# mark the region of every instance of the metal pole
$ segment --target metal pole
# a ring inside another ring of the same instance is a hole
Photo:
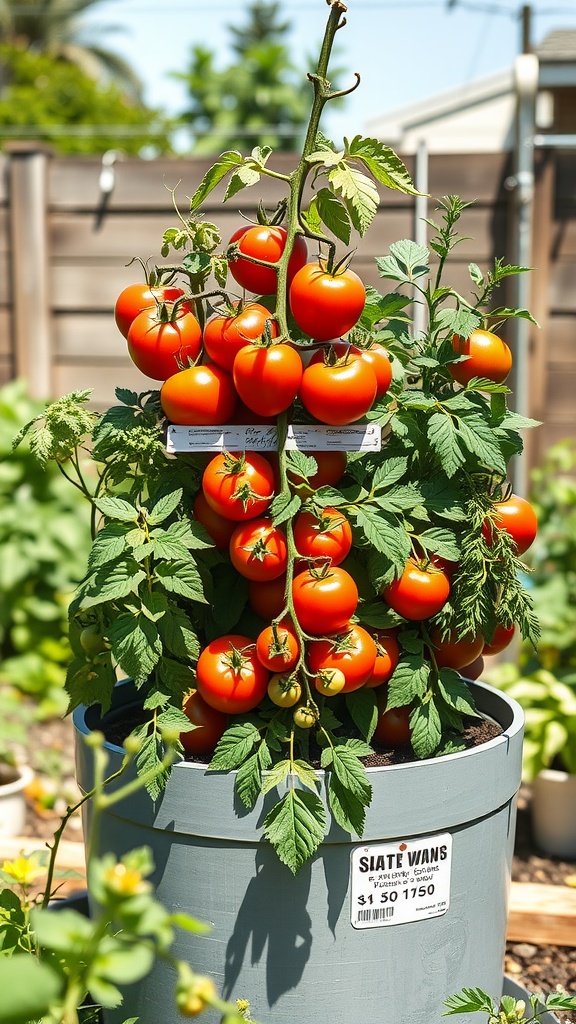
[[[414,215],[414,242],[426,248],[428,237],[426,220],[428,210],[428,154],[426,141],[422,138],[418,143],[415,166],[415,185],[418,192],[423,194],[415,196]],[[414,303],[413,329],[414,337],[421,337],[425,332],[427,327],[425,306],[420,300]]]
[[[534,183],[534,154],[535,108],[539,68],[538,58],[533,54],[526,53],[515,58],[515,80],[517,100],[515,171],[513,181],[516,210],[516,248],[515,259],[518,266],[530,267],[532,259],[532,226]],[[529,416],[529,321],[518,318],[512,321],[514,333],[516,409],[522,415]],[[518,308],[528,308],[530,295],[530,279],[528,274],[520,274],[515,278],[516,286],[515,302]],[[528,489],[528,475],[525,458],[518,458],[514,468],[514,489],[521,495],[525,495]]]

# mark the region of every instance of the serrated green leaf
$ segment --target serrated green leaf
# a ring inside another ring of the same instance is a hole
[[[398,190],[406,194],[418,195],[407,169],[401,160],[391,148],[374,138],[363,138],[359,135],[354,138],[350,144],[345,139],[348,155],[352,158],[361,160],[376,180],[393,190]]]
[[[156,559],[161,559],[167,561],[187,562],[189,558],[189,552],[187,547],[176,537],[163,529],[152,530],[151,537],[152,542],[151,549]]]
[[[378,191],[372,180],[362,172],[345,161],[342,161],[328,171],[328,178],[333,189],[342,196],[353,225],[362,237],[372,222],[377,211],[379,200]]]
[[[494,1015],[496,1010],[492,997],[478,988],[463,988],[461,992],[450,996],[444,1001],[444,1005],[448,1008],[444,1016],[458,1013],[483,1012]]]
[[[456,428],[451,417],[438,411],[430,416],[427,427],[428,439],[432,448],[436,454],[445,473],[448,478],[452,478],[465,462],[465,456],[460,447]]]
[[[148,513],[147,518],[150,525],[155,526],[160,524],[166,520],[178,507],[182,499],[182,488],[178,488],[159,499]]]
[[[261,791],[261,773],[258,752],[255,752],[248,757],[238,768],[236,777],[235,788],[238,795],[246,808],[251,809],[254,805]]]
[[[222,634],[227,632],[235,626],[246,604],[248,596],[248,581],[238,573],[228,563],[216,567],[212,574],[213,584],[213,593],[210,605],[210,614],[217,626],[222,630]]]
[[[351,226],[350,217],[345,205],[338,199],[329,188],[321,188],[315,198],[318,215],[326,227],[341,241],[346,245],[350,244]]]
[[[105,517],[123,522],[137,522],[139,517],[139,512],[131,503],[121,498],[108,496],[95,499],[94,503],[97,508]]]
[[[156,624],[146,617],[128,613],[117,616],[109,627],[108,636],[113,656],[126,674],[139,686],[146,682],[162,654],[162,645]]]
[[[78,600],[82,608],[89,608],[108,601],[118,600],[136,592],[141,582],[146,578],[146,574],[134,559],[129,557],[124,557],[113,563],[100,568],[96,574],[92,576],[81,585],[78,592]]]
[[[282,785],[290,772],[290,761],[285,759],[272,766],[266,773],[262,781],[262,793],[264,794]]]
[[[310,789],[316,792],[318,788],[319,783],[314,770],[308,763],[300,759],[296,759],[293,763],[294,770],[301,784]]]
[[[378,712],[376,695],[373,688],[361,688],[347,699],[347,708],[354,722],[362,736],[369,742],[373,735],[377,724]],[[369,747],[362,755],[358,753],[358,747],[354,748],[358,756],[366,756],[370,751]],[[380,606],[383,610],[384,606],[381,601]]]
[[[155,565],[154,571],[158,580],[167,591],[200,603],[207,603],[201,576],[194,562],[189,560],[187,561],[166,563],[162,562]]]
[[[277,526],[293,518],[298,512],[302,503],[300,497],[296,494],[291,495],[287,494],[279,494],[273,501],[268,512],[272,519],[273,525]]]
[[[192,724],[186,715],[180,708],[170,705],[157,716],[157,725],[160,731],[164,729],[181,731],[189,731]]]
[[[287,463],[287,467],[292,474],[307,480],[318,472],[318,464],[314,457],[306,453],[296,450],[288,452]]]
[[[411,704],[418,697],[423,697],[426,692],[430,675],[430,663],[418,655],[408,653],[401,658],[388,683],[388,691],[387,708],[401,707]]]
[[[427,530],[422,533],[418,534],[418,541],[424,549],[451,561],[458,561],[460,554],[460,548],[455,536],[451,531],[441,528],[435,527]]]
[[[177,658],[197,660],[200,654],[200,642],[189,618],[176,606],[167,602],[166,612],[157,623],[160,636],[166,649]]]
[[[365,767],[359,759],[358,755],[348,742],[333,744],[333,756],[332,769],[344,789],[348,790],[356,799],[366,806],[370,803],[372,795],[372,788],[367,776]]]
[[[463,444],[470,453],[476,456],[487,469],[493,470],[505,476],[506,472],[506,463],[499,444],[490,425],[479,415],[458,416],[458,435]]]
[[[259,172],[252,167],[245,165],[240,165],[230,179],[224,198],[224,202],[226,202],[244,188],[249,187],[259,182],[261,176]]]
[[[264,835],[271,843],[281,861],[295,874],[299,869],[316,851],[323,840],[326,824],[326,814],[324,805],[318,796],[311,791],[290,789],[266,816],[264,823]]]
[[[233,151],[227,151],[221,155],[217,162],[207,171],[202,180],[202,181],[190,200],[190,212],[193,213],[199,208],[210,193],[219,183],[222,179],[243,161],[243,157],[239,152]]]
[[[417,758],[424,758],[432,756],[440,744],[442,732],[440,716],[434,700],[430,699],[414,708],[410,715],[411,743]]]
[[[361,799],[347,788],[334,773],[331,773],[328,793],[329,805],[332,815],[341,828],[350,833],[355,833],[358,837],[362,837],[365,821],[365,805]]]
[[[422,501],[422,495],[416,486],[410,484],[394,487],[380,494],[374,498],[374,502],[382,510],[392,513],[399,513],[414,510]]]
[[[475,716],[477,712],[473,697],[469,687],[462,678],[459,673],[452,669],[442,668],[439,673],[438,680],[438,687],[441,695],[447,705],[460,713]]]
[[[409,239],[405,239],[391,245],[389,256],[375,259],[382,277],[410,283],[429,273],[429,252],[427,248]]]
[[[372,489],[377,490],[381,488],[385,488],[395,485],[405,474],[408,467],[408,459],[404,457],[393,457],[387,459],[376,468],[372,482]]]
[[[108,524],[99,531],[94,539],[88,560],[88,567],[91,572],[109,562],[114,561],[123,553],[127,545],[126,539],[129,527],[117,522],[113,522]]]
[[[357,526],[362,532],[370,544],[378,551],[386,555],[392,565],[399,570],[403,568],[411,552],[410,540],[404,529],[386,519],[384,515],[367,508],[361,508],[352,512]]]
[[[237,768],[252,754],[254,748],[260,739],[260,732],[252,722],[235,723],[229,727],[218,742],[212,758],[208,767],[208,771],[226,771]]]

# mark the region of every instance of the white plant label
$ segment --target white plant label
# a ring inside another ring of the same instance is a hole
[[[192,426],[168,425],[166,452],[173,454],[180,452],[263,451],[277,450],[277,433],[275,425],[238,425]],[[337,427],[293,424],[288,427],[286,445],[286,450],[298,450],[307,452],[335,450],[346,451],[379,451],[381,447],[381,426],[376,424],[366,424]]]
[[[388,926],[442,916],[447,912],[450,902],[452,836],[446,833],[419,839],[399,840],[390,844],[373,844],[354,848],[351,855],[351,923],[354,928],[361,929]]]

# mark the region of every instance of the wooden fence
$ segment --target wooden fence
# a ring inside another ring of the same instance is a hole
[[[140,267],[127,265],[134,255],[157,262],[163,229],[177,224],[170,191],[174,188],[182,211],[210,163],[204,160],[117,161],[114,188],[106,200],[99,188],[101,162],[93,158],[56,158],[41,147],[22,145],[0,156],[0,381],[25,376],[32,394],[48,398],[78,388],[91,387],[97,407],[111,403],[116,385],[144,391],[151,383],[133,367],[111,316],[116,296],[125,285],[141,278]],[[530,332],[530,413],[546,422],[530,452],[533,462],[551,442],[575,432],[576,354],[576,200],[574,189],[576,154],[539,153],[534,216],[534,268],[531,304],[542,329]],[[432,197],[456,193],[476,203],[461,223],[470,239],[458,246],[450,280],[458,289],[469,291],[468,263],[472,261],[486,268],[495,256],[511,253],[512,202],[503,184],[510,172],[507,154],[431,156],[428,188]],[[373,257],[385,254],[392,240],[414,236],[414,200],[384,189],[376,222],[358,246],[354,266],[366,282],[381,286]],[[239,212],[252,219],[259,198],[272,208],[280,195],[276,181],[264,178],[258,187],[243,192],[222,208],[223,188],[216,189],[205,209],[205,218],[217,220],[225,242],[240,221]],[[286,172],[294,164],[289,156],[278,158],[274,166]],[[434,200],[430,200],[429,215],[434,215]]]

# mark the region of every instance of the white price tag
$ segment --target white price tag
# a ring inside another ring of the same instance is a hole
[[[277,450],[277,433],[275,425],[237,425],[191,426],[168,425],[166,452],[173,454],[180,452],[262,451]],[[347,451],[379,451],[381,447],[381,427],[376,424],[366,424],[337,427],[293,424],[288,427],[286,445],[286,450],[297,450],[309,452],[334,450]]]
[[[419,839],[399,840],[391,844],[368,845],[354,848],[351,855],[351,923],[354,928],[361,929],[395,925],[444,915],[449,908],[451,872],[452,836],[447,833]]]

